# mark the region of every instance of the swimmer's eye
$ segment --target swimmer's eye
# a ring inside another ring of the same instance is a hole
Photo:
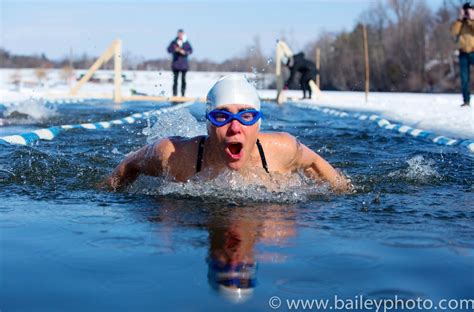
[[[248,121],[252,121],[255,117],[257,113],[256,111],[248,111],[246,112],[242,112],[240,116],[243,120]]]
[[[217,112],[213,114],[213,118],[217,121],[219,122],[223,122],[227,120],[230,117],[226,114],[224,113],[221,113]]]

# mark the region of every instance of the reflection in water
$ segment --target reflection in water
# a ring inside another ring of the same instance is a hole
[[[266,261],[265,256],[257,255],[255,249],[257,243],[268,245],[284,245],[290,236],[295,236],[295,212],[292,206],[281,206],[272,204],[253,206],[222,206],[218,204],[206,204],[205,208],[197,206],[190,207],[190,201],[177,204],[165,204],[150,220],[163,223],[168,229],[177,226],[197,227],[203,229],[207,229],[209,246],[206,262],[208,269],[208,282],[211,288],[230,301],[235,302],[243,302],[252,296],[254,289],[258,284],[257,279],[257,260]],[[168,232],[167,239],[171,236]]]
[[[210,219],[208,228],[209,234],[208,271],[208,280],[211,287],[233,301],[242,301],[251,296],[253,289],[256,285],[256,271],[257,265],[254,254],[254,248],[258,235],[257,231],[262,222],[257,218],[251,218],[243,212],[246,212],[244,207],[235,207],[235,211],[231,211],[227,214],[214,216]]]

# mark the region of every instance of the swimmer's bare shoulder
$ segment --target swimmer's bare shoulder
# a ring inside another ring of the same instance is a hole
[[[261,133],[260,138],[266,155],[268,154],[272,158],[268,161],[277,166],[276,170],[282,172],[292,172],[298,170],[303,170],[306,175],[318,181],[323,181],[328,183],[334,191],[341,192],[348,192],[352,187],[349,180],[345,178],[342,174],[333,168],[328,162],[315,152],[300,142],[293,136],[287,133],[279,132],[274,133]]]
[[[133,182],[141,174],[152,176],[159,176],[166,175],[172,179],[178,181],[184,181],[194,174],[195,166],[190,160],[196,157],[193,153],[195,153],[200,137],[189,138],[177,137],[168,137],[147,145],[136,151],[128,155],[114,170],[106,179],[101,186],[114,190],[116,190]]]
[[[295,158],[297,154],[298,143],[297,139],[293,136],[287,133],[283,132],[272,132],[268,133],[259,133],[259,139],[261,143],[268,161],[272,164],[273,170],[281,173],[285,173],[289,171],[293,171],[293,163]]]

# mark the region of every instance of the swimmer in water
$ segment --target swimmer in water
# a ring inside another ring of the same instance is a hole
[[[225,169],[235,170],[244,174],[254,172],[256,168],[263,168],[267,174],[275,173],[286,174],[301,170],[309,177],[319,182],[327,183],[333,191],[342,192],[350,190],[351,186],[350,182],[319,155],[301,143],[294,137],[287,133],[260,133],[261,114],[260,109],[260,101],[257,91],[246,79],[233,76],[226,76],[217,81],[208,93],[207,98],[206,116],[207,122],[207,136],[199,136],[191,138],[169,137],[145,146],[129,155],[118,165],[104,183],[112,189],[116,190],[133,182],[139,175],[160,176],[165,176],[175,182],[185,182],[197,174],[205,174],[211,178],[216,176]]]

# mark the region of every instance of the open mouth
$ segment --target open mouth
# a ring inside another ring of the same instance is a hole
[[[228,143],[226,146],[226,150],[229,156],[233,159],[240,159],[242,153],[242,149],[243,147],[242,143]]]

